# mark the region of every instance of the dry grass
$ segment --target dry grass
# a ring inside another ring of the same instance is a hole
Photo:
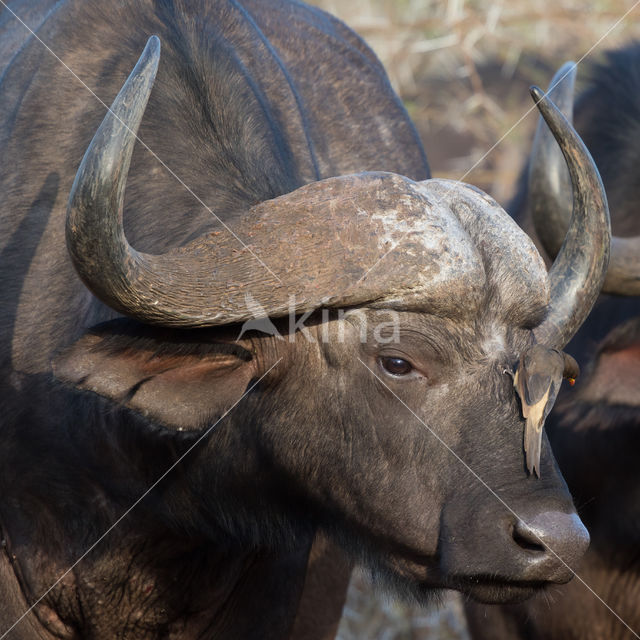
[[[585,58],[585,63],[598,58],[606,48],[612,48],[640,36],[640,6],[623,18],[638,0],[602,0],[586,3],[558,0],[552,4],[533,0],[505,0],[490,2],[469,0],[310,0],[342,19],[364,37],[383,62],[396,89],[402,97],[420,132],[435,175],[469,181],[485,189],[502,202],[509,196],[531,136],[536,117],[533,112],[511,130],[532,106],[527,87],[534,83],[546,87],[552,74],[565,60]],[[485,158],[487,151],[506,134],[505,139]]]
[[[528,149],[536,119],[527,89],[531,83],[546,87],[553,73],[566,59],[596,61],[604,51],[640,37],[640,6],[624,17],[637,0],[598,0],[580,4],[567,0],[545,3],[535,0],[502,0],[491,2],[467,0],[309,0],[343,19],[368,41],[383,62],[397,91],[402,97],[421,134],[434,175],[464,180],[480,186],[504,204],[509,198]],[[466,637],[459,598],[448,599],[439,615],[394,603],[375,593],[360,574],[355,574],[339,633],[340,640],[434,640],[462,640]]]

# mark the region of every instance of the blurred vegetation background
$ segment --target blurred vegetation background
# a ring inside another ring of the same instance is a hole
[[[365,39],[381,59],[397,92],[402,97],[423,141],[434,176],[458,179],[477,185],[505,205],[513,193],[518,173],[526,159],[537,118],[528,90],[531,83],[546,88],[555,70],[566,60],[579,61],[578,83],[592,62],[601,60],[604,52],[640,37],[640,2],[636,0],[595,0],[581,3],[564,0],[547,3],[536,0],[344,0],[306,0],[341,18]],[[447,595],[439,609],[426,610],[396,603],[372,589],[364,573],[355,572],[340,629],[339,640],[467,640],[459,596]]]
[[[501,203],[509,196],[530,142],[537,117],[527,88],[534,83],[546,89],[554,71],[566,60],[582,61],[581,70],[594,60],[600,59],[604,51],[640,37],[640,6],[636,0],[595,0],[590,2],[518,0],[308,0],[343,20],[366,40],[384,64],[393,85],[402,98],[420,132],[434,176],[459,179],[471,170],[464,180],[485,189]],[[488,151],[506,134],[505,139],[485,157]],[[530,114],[514,127],[529,110]]]

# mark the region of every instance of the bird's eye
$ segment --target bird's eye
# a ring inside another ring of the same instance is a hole
[[[403,376],[409,374],[413,369],[411,363],[404,359],[395,357],[380,357],[379,360],[381,367],[388,373],[395,376]]]

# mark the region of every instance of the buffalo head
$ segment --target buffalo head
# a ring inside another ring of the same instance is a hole
[[[186,493],[195,498],[187,520],[192,529],[247,544],[283,547],[309,530],[323,529],[399,588],[422,598],[431,588],[456,588],[488,601],[516,599],[549,582],[566,582],[589,542],[545,439],[541,447],[540,478],[527,474],[523,452],[523,419],[511,376],[521,354],[537,343],[561,350],[581,324],[597,296],[608,261],[608,211],[598,173],[577,135],[547,99],[534,90],[540,109],[565,154],[572,182],[575,214],[564,244],[549,274],[531,241],[490,197],[472,187],[448,180],[413,181],[392,173],[368,173],[329,178],[252,207],[232,230],[209,233],[163,255],[141,254],[127,243],[121,219],[129,162],[159,60],[159,40],[152,38],[87,150],[74,182],[68,209],[67,244],[77,271],[89,289],[108,306],[132,319],[98,326],[56,360],[57,377],[136,410],[160,429],[207,432],[184,472],[166,487],[163,497],[168,506]],[[283,335],[273,336],[250,331],[237,340],[240,322],[252,319],[257,305]],[[289,331],[283,318],[288,313],[299,317]]]

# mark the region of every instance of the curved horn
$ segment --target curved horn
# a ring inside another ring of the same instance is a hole
[[[570,177],[565,160],[551,131],[541,116],[538,121],[533,143],[528,178],[528,189],[529,205],[535,230],[543,246],[549,255],[555,258],[559,251],[567,231],[572,208],[572,193]],[[573,99],[577,67],[574,62],[566,62],[554,75],[547,91],[547,95],[565,117],[570,124],[573,120]]]
[[[536,130],[529,169],[528,186],[529,206],[536,232],[547,254],[553,258],[558,254],[568,227],[572,208],[572,202],[569,175],[563,158],[554,139],[544,121],[541,117]],[[631,296],[640,295],[640,237],[625,238],[613,236],[611,240],[611,259],[602,289],[603,293]],[[572,123],[576,64],[567,61],[556,73],[551,81],[547,95],[562,112],[568,121]]]
[[[177,327],[202,327],[310,311],[322,306],[348,306],[387,300],[392,308],[434,305],[441,310],[453,304],[450,282],[465,273],[459,264],[465,264],[473,275],[473,252],[465,245],[442,253],[455,233],[461,233],[447,208],[440,210],[415,182],[391,173],[368,173],[332,178],[306,185],[292,192],[254,206],[231,230],[208,232],[184,246],[157,256],[138,252],[130,246],[123,231],[123,206],[126,182],[136,136],[153,84],[160,53],[160,41],[153,36],[100,126],[84,156],[70,194],[66,228],[67,246],[77,271],[88,288],[109,307],[144,322]],[[411,245],[406,256],[393,251],[382,269],[373,268],[397,241]],[[473,282],[471,274],[464,283]]]
[[[125,237],[123,225],[123,210],[126,182],[138,129],[153,87],[160,56],[160,39],[156,36],[151,36],[137,63],[117,96],[87,149],[76,175],[69,198],[66,226],[67,247],[77,272],[87,287],[103,302],[117,311],[142,321],[167,326],[207,326],[255,317],[255,307],[247,312],[247,305],[243,305],[244,315],[230,312],[223,299],[220,306],[211,301],[211,283],[219,279],[227,291],[237,291],[240,274],[229,273],[229,265],[238,260],[221,258],[220,264],[194,264],[186,258],[186,250],[182,249],[160,256],[141,253],[132,248]],[[266,276],[263,284],[271,289],[278,288],[277,278]],[[239,254],[243,247],[239,242],[229,253]]]
[[[531,93],[541,114],[559,145],[566,162],[571,179],[573,198],[573,211],[564,242],[549,272],[551,291],[550,309],[546,319],[534,332],[537,340],[550,347],[562,349],[581,325],[593,306],[602,286],[609,260],[610,240],[610,225],[606,195],[597,169],[586,147],[568,121],[538,87],[531,87]]]
[[[142,257],[128,243],[124,234],[122,222],[125,185],[137,132],[153,86],[160,56],[160,39],[156,36],[151,36],[135,67],[117,96],[90,144],[78,169],[70,194],[66,225],[67,247],[77,272],[88,287],[104,302],[113,308],[124,313],[129,309],[136,294],[131,289],[131,281],[141,270]]]

